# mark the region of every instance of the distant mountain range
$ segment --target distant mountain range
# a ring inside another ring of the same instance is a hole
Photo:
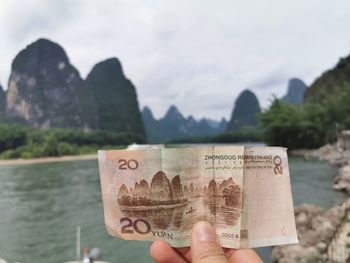
[[[211,136],[222,133],[226,130],[227,123],[224,117],[220,122],[210,119],[204,118],[197,120],[192,116],[184,117],[175,106],[170,106],[164,117],[158,120],[155,119],[152,112],[150,108],[146,106],[143,108],[142,115],[149,141],[152,142],[161,142],[192,137],[196,137]]]
[[[13,61],[7,91],[0,86],[0,118],[26,124],[39,128],[64,128],[88,130],[103,130],[136,134],[148,138],[150,142],[161,142],[192,137],[211,136],[226,132],[233,132],[248,128],[256,129],[258,125],[258,116],[261,111],[258,99],[252,91],[246,90],[241,93],[235,101],[230,120],[213,120],[208,118],[196,119],[192,116],[185,117],[174,105],[170,107],[164,116],[159,119],[155,119],[150,108],[146,106],[140,113],[136,90],[131,81],[124,75],[121,63],[117,58],[110,58],[96,64],[86,78],[82,79],[78,71],[71,63],[64,49],[58,44],[46,39],[40,39],[29,45],[18,54]],[[350,73],[350,57],[340,61],[336,68],[327,72],[314,83],[309,90],[302,80],[294,78],[289,81],[287,93],[281,100],[294,104],[302,104],[305,91],[306,98],[311,100],[312,95],[322,84],[326,90],[330,89],[327,83],[341,83]],[[335,73],[341,69],[343,73]]]

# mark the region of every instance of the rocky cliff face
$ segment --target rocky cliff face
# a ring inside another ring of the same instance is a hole
[[[332,69],[327,71],[317,78],[310,87],[305,93],[304,97],[306,102],[319,102],[332,95],[339,94],[345,87],[346,83],[350,83],[350,54],[348,57],[340,59],[337,65]]]
[[[1,87],[1,82],[0,85],[0,116],[3,116],[6,109],[6,92],[4,91],[2,85]]]
[[[244,90],[239,96],[235,102],[235,105],[231,116],[231,120],[229,122],[227,127],[227,131],[237,131],[244,128],[256,128],[258,124],[258,115],[261,111],[259,103],[254,93],[248,90]]]
[[[158,120],[155,119],[150,108],[145,106],[142,112],[143,123],[144,122],[148,138],[152,142],[164,142],[172,140],[192,137],[209,136],[218,134],[224,132],[227,124],[225,119],[222,119],[220,122],[204,118],[198,121],[192,116],[185,118],[175,106],[170,106],[164,117]]]
[[[145,132],[139,109],[136,92],[135,88],[129,79],[126,78],[123,72],[121,64],[117,58],[111,58],[96,64],[88,75],[86,81],[86,85],[95,99],[97,107],[97,111],[98,127],[103,130],[108,130],[122,132],[127,132],[145,136]]]
[[[35,127],[43,128],[58,127],[63,128],[86,129],[95,128],[96,124],[94,103],[81,78],[78,71],[72,66],[63,48],[51,41],[44,39],[41,39],[29,45],[16,56],[13,62],[9,82],[7,94],[7,102],[6,113],[9,117],[13,117],[24,120],[29,124]]]
[[[305,83],[301,80],[296,78],[293,78],[289,80],[288,84],[287,93],[282,99],[282,101],[292,104],[297,105],[303,104],[304,98],[304,94],[307,89],[307,87]]]

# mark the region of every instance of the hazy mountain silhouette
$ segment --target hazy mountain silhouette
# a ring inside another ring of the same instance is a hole
[[[246,128],[256,128],[258,124],[258,115],[261,111],[259,103],[257,98],[254,93],[249,90],[244,90],[238,97],[235,102],[234,108],[232,112],[231,118],[229,122],[227,127],[227,131],[237,131]]]
[[[97,109],[97,125],[99,129],[132,133],[136,134],[145,135],[144,127],[139,109],[135,87],[133,85],[124,75],[121,64],[117,58],[111,58],[96,64],[86,78],[86,86],[90,91],[96,103]]]
[[[303,104],[304,100],[304,94],[308,87],[306,85],[302,80],[295,78],[293,78],[289,80],[287,89],[287,93],[281,100],[288,103],[296,105],[300,105]]]
[[[158,120],[155,119],[152,112],[150,108],[146,106],[144,107],[142,112],[142,116],[145,126],[148,138],[150,142],[163,142],[172,140],[176,139],[180,139],[192,137],[209,136],[218,134],[224,132],[227,124],[225,119],[222,119],[220,122],[204,118],[198,121],[192,116],[185,118],[179,111],[176,106],[172,105],[169,108],[164,117]]]

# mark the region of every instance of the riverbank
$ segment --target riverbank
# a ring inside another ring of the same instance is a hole
[[[328,262],[329,260],[328,255],[332,242],[336,241],[337,236],[341,235],[338,230],[344,219],[346,212],[350,205],[350,199],[347,199],[346,201],[327,210],[321,208],[321,207],[309,204],[304,204],[295,208],[295,214],[296,224],[299,241],[299,243],[295,245],[283,246],[279,246],[274,248],[271,256],[272,262],[287,263],[293,263],[297,262],[301,263],[318,262]],[[341,250],[340,244],[336,250],[339,251]],[[345,248],[347,244],[343,244]]]
[[[90,160],[97,160],[97,154],[88,154],[86,155],[65,156],[57,157],[48,157],[29,159],[18,159],[0,160],[0,166],[13,165],[20,165],[33,164],[48,163],[65,162],[69,161]]]
[[[325,161],[338,168],[338,175],[334,178],[333,185],[333,189],[345,192],[348,197],[344,202],[326,210],[314,205],[304,204],[295,208],[295,217],[299,240],[299,244],[295,245],[274,247],[272,254],[272,261],[281,263],[308,262],[330,262],[336,257],[340,256],[345,260],[349,257],[348,245],[341,237],[347,237],[349,233],[348,220],[348,214],[350,207],[350,151],[338,151],[336,144],[328,144],[316,150],[298,150],[291,153],[295,156],[301,156],[308,160],[313,159],[317,159],[321,161]],[[336,254],[340,251],[340,255]]]

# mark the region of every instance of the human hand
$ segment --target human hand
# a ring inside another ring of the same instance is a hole
[[[191,239],[191,248],[171,248],[166,242],[158,240],[153,242],[150,249],[150,254],[156,263],[234,263],[263,263],[253,249],[235,249],[223,248],[217,243],[215,230],[213,228],[209,223],[203,221],[195,224],[192,230]]]

